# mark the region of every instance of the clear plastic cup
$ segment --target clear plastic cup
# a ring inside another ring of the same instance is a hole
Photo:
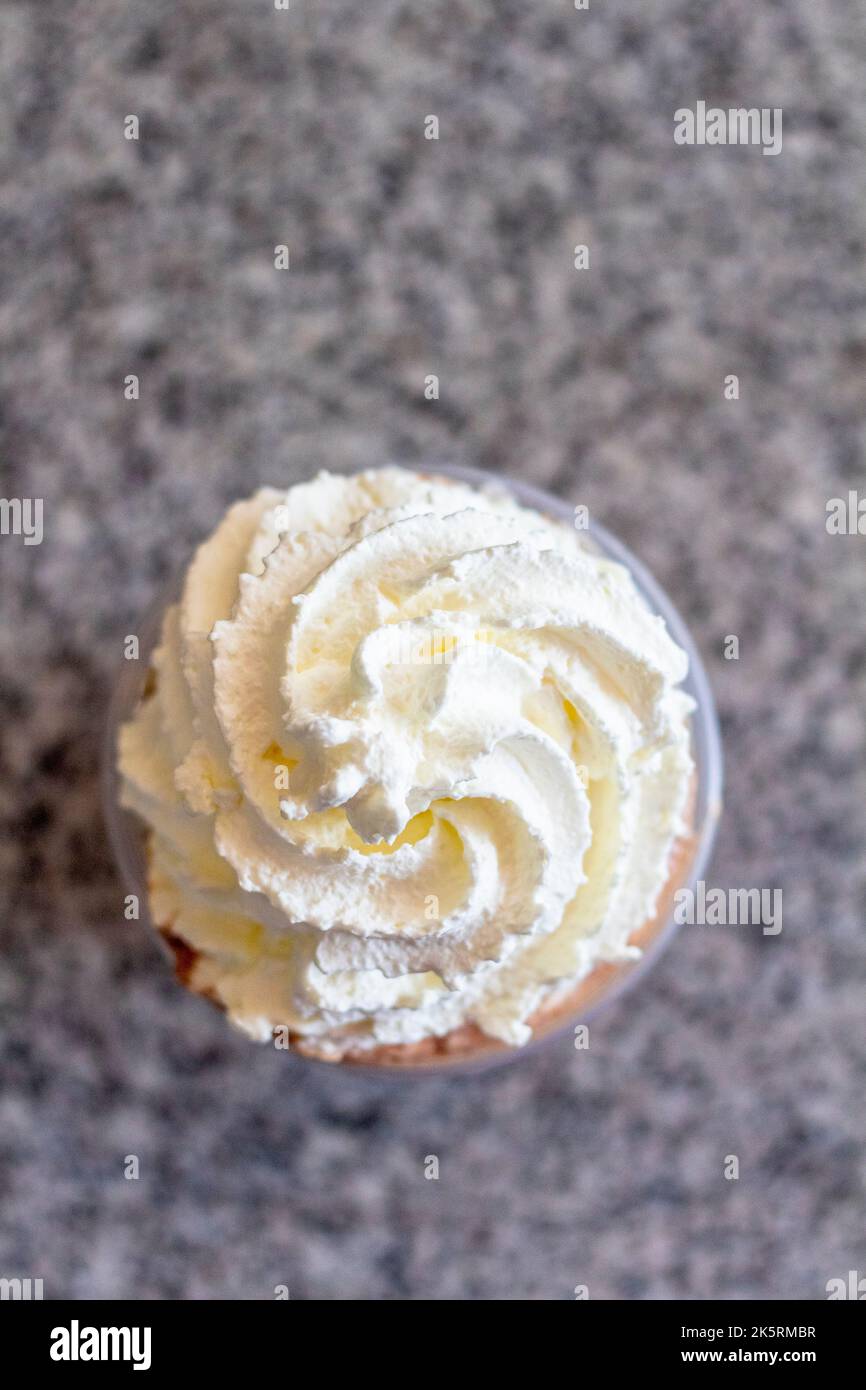
[[[297,1054],[305,1063],[372,1075],[412,1077],[427,1074],[478,1072],[526,1056],[569,1033],[631,989],[660,956],[678,930],[671,907],[676,889],[693,887],[703,876],[711,853],[722,808],[723,758],[717,714],[705,668],[689,629],[667,595],[630,551],[604,527],[591,520],[581,539],[626,568],[651,611],[663,618],[670,635],[689,655],[689,674],[682,687],[696,702],[690,723],[691,749],[696,771],[690,834],[680,848],[676,873],[667,886],[661,913],[632,937],[642,944],[641,958],[619,964],[598,966],[581,983],[574,1007],[567,1015],[536,1029],[533,1038],[521,1048],[494,1043],[476,1055],[444,1054],[431,1061],[330,1062]],[[159,594],[138,625],[139,660],[122,660],[109,704],[101,771],[104,811],[110,842],[126,889],[140,898],[142,925],[149,923],[145,825],[134,815],[120,806],[116,753],[118,728],[131,717],[142,696],[165,608],[178,597],[186,566]],[[453,478],[479,489],[500,489],[509,493],[521,504],[558,521],[573,524],[571,505],[529,484],[463,466],[433,464],[413,466],[409,471]]]

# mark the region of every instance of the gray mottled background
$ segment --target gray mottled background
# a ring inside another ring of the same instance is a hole
[[[861,0],[656,0],[575,10],[569,0],[293,1],[287,15],[267,0],[7,0],[0,4],[2,495],[45,498],[45,543],[0,537],[3,619],[0,730],[2,1092],[0,1096],[0,1274],[44,1277],[47,1297],[269,1298],[279,1282],[300,1299],[568,1299],[579,1282],[596,1298],[823,1297],[827,1279],[866,1267],[863,641],[866,538],[827,536],[826,499],[864,485],[866,17]],[[95,772],[105,701],[121,642],[165,574],[236,496],[265,481],[284,484],[332,461],[375,463],[392,458],[472,462],[585,502],[648,562],[693,624],[718,695],[728,758],[727,812],[710,883],[784,888],[784,932],[688,928],[640,990],[594,1025],[588,1054],[563,1045],[484,1078],[385,1084],[304,1066],[232,1034],[215,1011],[177,991],[147,934],[121,919],[121,893],[102,830]],[[673,111],[696,101],[784,108],[784,149],[674,147]],[[141,375],[141,401],[123,401],[126,373]],[[273,270],[275,244],[291,246],[290,273]],[[721,660],[727,633],[740,635],[740,662]],[[740,374],[740,401],[722,399],[726,373]],[[572,268],[575,243],[590,244],[590,270]],[[424,401],[423,378],[441,376],[441,401]],[[421,1177],[427,1153],[441,1157],[439,1183]],[[422,139],[425,115],[440,116],[439,143]],[[141,117],[138,144],[122,138],[127,113]],[[138,1183],[120,1175],[128,1153],[142,1160]],[[740,1181],[721,1177],[729,1153],[740,1156]]]

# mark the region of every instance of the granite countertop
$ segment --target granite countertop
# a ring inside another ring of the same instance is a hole
[[[827,1279],[866,1268],[864,1136],[864,585],[866,538],[827,534],[826,500],[863,485],[865,17],[858,0],[611,6],[476,0],[365,5],[192,0],[11,0],[0,9],[2,496],[44,498],[44,542],[0,536],[0,817],[2,1084],[0,1091],[0,1275],[43,1277],[46,1298],[270,1298],[281,1283],[298,1299],[570,1299],[580,1283],[596,1298],[823,1297]],[[588,1052],[562,1044],[484,1077],[391,1082],[313,1067],[234,1035],[215,1011],[178,991],[149,935],[122,918],[122,894],[102,827],[96,770],[107,695],[126,635],[166,575],[236,496],[330,464],[455,460],[535,482],[588,507],[646,561],[691,623],[717,692],[727,756],[727,810],[708,883],[784,890],[784,930],[686,928],[641,988],[593,1023]],[[675,146],[673,110],[696,101],[783,109],[784,150]],[[274,271],[276,244],[290,247],[290,271]],[[424,400],[426,375],[440,376],[440,400]],[[426,115],[439,116],[440,140],[424,140]],[[124,400],[126,375],[139,376],[140,400]],[[576,244],[590,247],[589,269],[573,268]],[[428,1154],[440,1157],[440,1180],[424,1180]],[[729,634],[740,637],[739,661],[722,657]],[[739,400],[723,398],[727,374],[739,376]],[[124,139],[126,115],[139,116],[139,140]],[[138,1156],[139,1180],[124,1179],[125,1156]]]

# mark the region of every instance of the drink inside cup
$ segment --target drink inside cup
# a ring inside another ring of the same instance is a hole
[[[618,989],[669,924],[669,898],[707,847],[719,789],[706,786],[693,732],[703,704],[685,655],[628,571],[562,517],[482,486],[483,475],[444,476],[387,467],[349,476],[324,474],[284,492],[269,488],[234,506],[192,560],[178,601],[167,607],[147,689],[118,735],[121,800],[146,825],[149,905],[187,987],[212,999],[254,1040],[281,1038],[304,1055],[331,1061],[403,1067],[513,1055],[576,1018]]]

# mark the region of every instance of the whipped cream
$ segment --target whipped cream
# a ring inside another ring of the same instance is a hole
[[[574,986],[597,965],[639,955],[629,939],[653,912],[684,819],[692,772],[688,728],[691,699],[679,689],[688,660],[639,596],[626,569],[593,553],[569,527],[519,506],[505,493],[386,467],[347,477],[324,473],[285,492],[267,488],[232,507],[189,566],[180,601],[167,610],[155,660],[156,686],[120,734],[121,799],[151,827],[151,907],[155,920],[198,953],[190,984],[217,997],[239,1028],[260,1041],[286,1026],[328,1057],[441,1036],[468,1023],[513,1046],[532,1036],[528,1019],[545,1001]]]

